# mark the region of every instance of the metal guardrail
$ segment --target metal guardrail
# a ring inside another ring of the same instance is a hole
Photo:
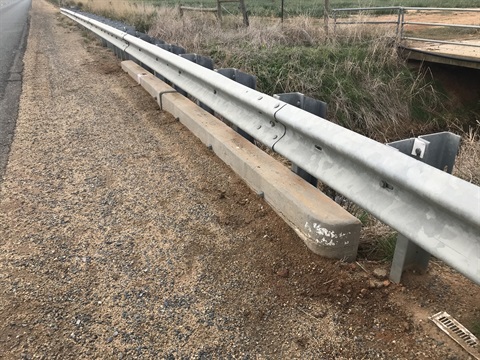
[[[399,41],[406,40],[454,45],[468,46],[473,47],[480,47],[480,41],[479,44],[466,43],[458,41],[448,41],[436,39],[430,39],[415,37],[405,36],[405,25],[416,26],[445,27],[457,29],[467,29],[480,30],[480,25],[453,24],[430,22],[422,22],[406,21],[405,18],[409,11],[440,11],[444,12],[448,11],[467,12],[471,12],[480,13],[480,9],[462,8],[439,8],[417,7],[375,7],[332,9],[334,20],[334,30],[338,24],[396,24],[396,36]],[[387,11],[389,10],[393,12],[389,15],[396,15],[398,20],[392,21],[376,21],[372,20],[364,21],[338,21],[338,14],[348,12],[362,12]]]
[[[442,260],[475,282],[480,285],[480,188],[472,184],[420,162],[389,147],[279,100],[230,80],[221,75],[119,30],[63,8],[62,13],[84,26],[120,50],[170,81],[250,135],[317,178],[405,236],[436,257]]]

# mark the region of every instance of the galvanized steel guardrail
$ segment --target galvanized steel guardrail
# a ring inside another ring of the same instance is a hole
[[[147,42],[97,21],[63,8],[62,13],[79,23],[119,49],[188,93],[265,145],[307,171],[436,257],[442,260],[475,282],[480,285],[480,188],[472,184],[420,162],[389,147],[263,93],[251,89]]]

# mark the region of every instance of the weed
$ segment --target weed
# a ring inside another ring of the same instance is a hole
[[[377,239],[376,244],[377,244],[379,257],[384,261],[392,261],[393,259],[394,254],[396,245],[397,234],[393,233],[389,235],[388,236]]]
[[[392,261],[394,255],[396,244],[397,233],[393,231],[385,225],[381,225],[380,227],[373,225],[363,229],[364,233],[368,232],[370,236],[366,238],[364,237],[359,246],[358,255],[359,258],[366,258],[370,260],[383,261]]]
[[[468,133],[463,136],[458,157],[457,158],[453,174],[475,184],[480,185],[480,119],[478,119],[476,128],[471,127],[468,132]]]
[[[370,220],[370,214],[364,210],[362,210],[357,216],[357,217],[363,226],[367,226],[369,224]]]

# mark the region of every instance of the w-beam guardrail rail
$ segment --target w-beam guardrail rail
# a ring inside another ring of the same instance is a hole
[[[442,260],[476,283],[480,285],[480,188],[472,184],[416,160],[389,147],[279,100],[230,80],[222,75],[109,26],[63,8],[62,13],[71,18],[165,78],[197,99],[265,145],[294,163],[384,222],[434,256]],[[305,223],[305,232],[322,231]]]

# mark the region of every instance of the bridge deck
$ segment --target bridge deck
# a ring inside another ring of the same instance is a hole
[[[404,45],[400,47],[403,53],[408,59],[432,62],[470,68],[479,69],[480,71],[480,39],[473,40],[466,40],[461,42],[469,45],[455,45],[425,42],[408,42]],[[473,44],[479,47],[468,46]]]

